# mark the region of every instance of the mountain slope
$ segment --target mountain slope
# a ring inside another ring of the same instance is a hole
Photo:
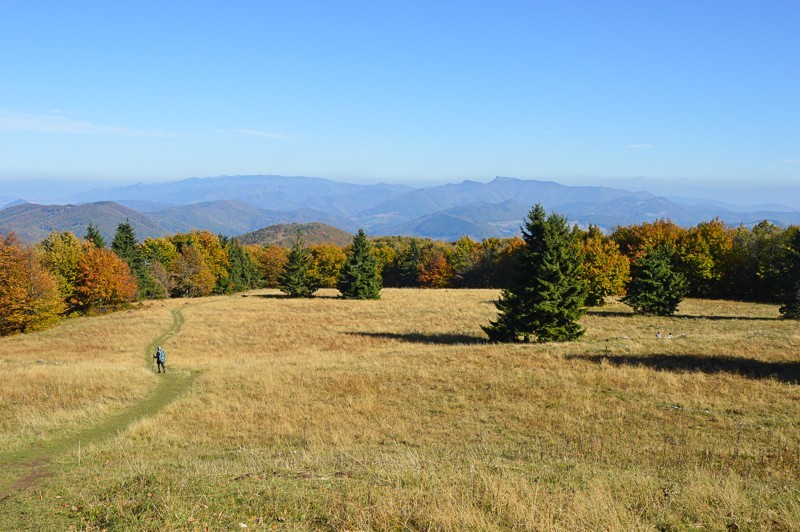
[[[138,239],[142,240],[148,237],[156,237],[168,233],[165,229],[145,215],[113,202],[106,201],[80,205],[40,205],[27,203],[10,207],[0,211],[0,233],[15,232],[23,241],[34,242],[42,240],[52,231],[70,231],[81,238],[85,234],[89,223],[94,223],[108,243],[112,240],[118,225],[128,219],[133,226]]]

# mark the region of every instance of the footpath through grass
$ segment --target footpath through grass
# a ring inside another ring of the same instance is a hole
[[[0,454],[0,501],[12,497],[15,491],[33,486],[39,480],[52,474],[51,459],[57,455],[72,453],[80,459],[81,446],[97,443],[123,430],[135,421],[155,414],[187,390],[196,376],[195,372],[173,371],[159,375],[159,381],[145,399],[135,405],[113,415],[98,424],[84,430],[13,452]],[[184,322],[183,314],[176,308],[172,313],[172,324],[165,332],[150,343],[145,350],[145,356],[148,361],[152,360],[152,354],[157,347],[179,331]]]

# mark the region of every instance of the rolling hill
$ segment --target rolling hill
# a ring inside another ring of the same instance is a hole
[[[304,224],[293,223],[269,226],[236,238],[244,244],[252,244],[269,245],[276,244],[287,247],[293,244],[299,231],[306,245],[323,244],[333,244],[344,247],[352,242],[353,235],[330,225],[315,222]]]

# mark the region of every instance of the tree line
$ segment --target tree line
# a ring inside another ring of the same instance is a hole
[[[603,304],[607,297],[620,297],[638,312],[672,314],[684,296],[780,303],[783,317],[800,318],[800,227],[783,229],[765,220],[753,227],[731,227],[716,219],[685,229],[666,219],[617,228],[608,236],[593,226],[581,230],[553,212],[549,217],[536,205],[523,223],[522,237],[475,240],[465,236],[454,242],[399,236],[370,238],[360,230],[348,248],[327,244],[305,246],[300,235],[291,247],[240,244],[238,240],[200,230],[138,241],[131,223],[121,222],[109,246],[91,223],[82,239],[69,232],[54,232],[36,245],[23,244],[13,233],[0,238],[0,335],[42,328],[66,315],[101,313],[118,309],[138,300],[227,294],[258,288],[279,288],[291,296],[308,297],[320,288],[338,288],[345,298],[377,298],[381,287],[456,288],[504,288],[498,307],[502,315],[530,311],[529,302],[518,306],[513,292],[530,293],[559,292],[559,276],[578,279],[574,296],[579,308]],[[565,271],[557,273],[542,266],[542,260]],[[571,306],[559,299],[561,307]]]

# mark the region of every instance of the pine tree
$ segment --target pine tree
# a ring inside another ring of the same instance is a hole
[[[687,284],[684,276],[673,268],[672,261],[674,250],[666,244],[660,244],[649,250],[635,263],[631,267],[631,278],[626,286],[627,294],[621,301],[632,307],[635,312],[665,316],[674,314],[687,292]]]
[[[585,282],[582,278],[582,254],[576,235],[569,228],[565,218],[554,213],[547,217],[542,205],[537,204],[530,212],[522,229],[524,246],[520,252],[511,286],[504,290],[496,304],[499,314],[498,318],[483,329],[492,341],[501,342],[529,341],[533,338],[538,342],[575,340],[584,333],[577,321],[585,312],[584,303],[587,291]]]
[[[337,286],[344,299],[380,299],[381,280],[377,267],[377,261],[372,251],[372,247],[363,230],[359,229],[348,251],[346,260],[339,274]]]
[[[296,240],[288,255],[286,265],[278,278],[278,282],[280,290],[292,297],[298,298],[303,297],[311,297],[318,287],[314,279],[310,274],[310,250],[304,246],[304,241],[298,232]]]
[[[100,249],[105,247],[106,245],[105,241],[99,231],[97,227],[91,222],[88,226],[86,235],[84,236],[85,240],[93,244],[96,248]]]

